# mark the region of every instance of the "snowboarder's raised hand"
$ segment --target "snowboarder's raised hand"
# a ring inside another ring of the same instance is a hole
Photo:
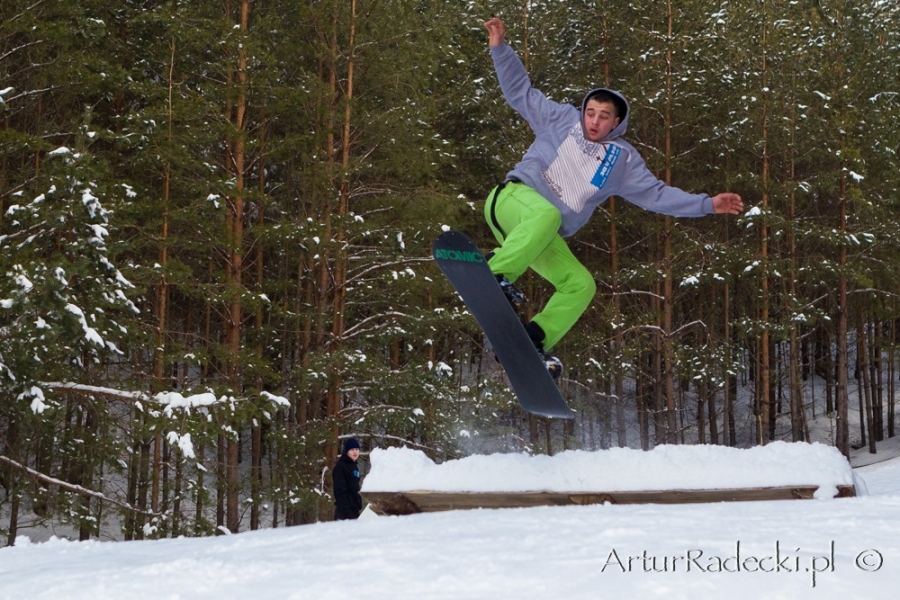
[[[743,211],[743,203],[739,195],[734,193],[722,193],[712,197],[712,203],[715,213],[727,213],[736,215]]]
[[[488,31],[490,36],[489,41],[489,45],[493,47],[501,45],[504,41],[505,35],[505,27],[501,19],[494,17],[483,24]]]

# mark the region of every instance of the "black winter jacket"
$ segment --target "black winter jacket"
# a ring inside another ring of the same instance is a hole
[[[336,508],[335,513],[335,520],[352,519],[357,519],[362,509],[362,499],[360,495],[360,475],[357,462],[351,459],[345,454],[340,457],[332,471],[333,487]]]

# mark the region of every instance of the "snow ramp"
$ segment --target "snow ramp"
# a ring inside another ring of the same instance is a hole
[[[846,458],[835,448],[821,444],[775,442],[768,445],[742,449],[711,445],[673,446],[662,445],[648,451],[620,448],[596,451],[566,451],[553,456],[518,454],[476,455],[437,464],[420,451],[406,448],[374,449],[370,455],[372,468],[363,484],[362,493],[377,514],[396,515],[463,509],[602,504],[665,504],[802,499],[826,499],[857,496],[854,474]]]

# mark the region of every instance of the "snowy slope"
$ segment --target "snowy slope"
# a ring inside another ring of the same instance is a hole
[[[227,537],[119,543],[53,541],[29,546],[23,538],[16,547],[0,549],[0,599],[42,598],[100,600],[106,598],[238,598],[371,599],[552,598],[710,599],[895,598],[900,580],[900,460],[860,469],[871,495],[853,499],[663,506],[650,505],[562,507],[458,512],[382,518],[246,533]]]

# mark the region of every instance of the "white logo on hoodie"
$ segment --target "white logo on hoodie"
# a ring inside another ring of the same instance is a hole
[[[548,168],[541,171],[547,184],[558,198],[575,213],[580,213],[585,207],[587,201],[603,187],[621,152],[620,148],[610,143],[605,144],[592,142],[584,137],[581,124],[579,123],[572,127],[557,151],[557,156]]]

